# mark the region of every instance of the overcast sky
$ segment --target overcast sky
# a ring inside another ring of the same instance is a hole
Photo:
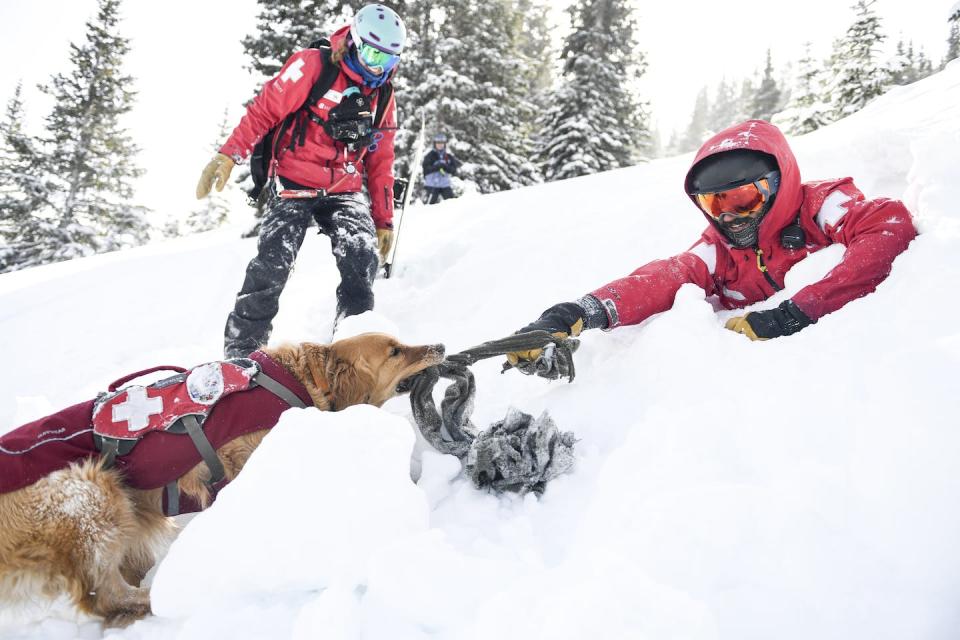
[[[135,77],[138,102],[128,121],[136,142],[144,149],[139,163],[148,170],[140,192],[140,201],[156,209],[161,217],[169,212],[184,214],[195,204],[191,199],[196,180],[205,163],[224,109],[229,107],[234,124],[241,114],[238,106],[249,96],[253,83],[246,70],[240,39],[254,30],[257,1],[168,0],[162,3],[139,0],[125,0],[121,32],[133,40],[126,70]],[[758,3],[754,0],[638,2],[639,41],[650,65],[642,86],[656,122],[668,138],[670,129],[685,127],[696,94],[704,84],[714,84],[722,77],[741,79],[762,66],[767,48],[772,49],[776,67],[801,57],[804,41],[811,41],[816,55],[826,56],[834,39],[842,35],[854,16],[846,1],[828,0]],[[29,127],[39,127],[51,103],[34,88],[54,73],[69,71],[68,44],[84,39],[84,22],[96,12],[96,0],[5,0],[0,7],[0,100],[5,105],[18,79],[24,82]],[[956,0],[878,0],[876,6],[890,40],[913,40],[938,64],[946,49],[947,13]],[[560,30],[567,27],[566,14],[556,11]],[[555,2],[558,9],[568,2]]]

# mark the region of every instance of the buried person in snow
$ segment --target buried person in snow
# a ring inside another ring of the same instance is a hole
[[[235,164],[250,159],[257,192],[265,185],[269,195],[259,234],[257,255],[249,263],[241,290],[225,325],[225,357],[243,357],[268,342],[282,293],[311,220],[329,237],[341,280],[337,290],[337,319],[366,312],[374,307],[373,283],[379,265],[392,245],[394,139],[397,126],[392,82],[406,39],[405,25],[395,11],[377,3],[359,9],[353,19],[330,37],[328,48],[323,40],[290,56],[277,76],[267,82],[216,157],[204,169],[196,190],[198,199],[207,196],[214,184],[221,191]],[[362,193],[364,177],[370,201]]]
[[[802,183],[797,162],[781,131],[766,121],[752,120],[730,127],[711,138],[699,150],[685,180],[685,191],[710,224],[692,248],[671,258],[653,261],[573,302],[554,305],[521,331],[545,330],[561,337],[576,336],[584,329],[607,329],[637,324],[672,307],[678,289],[685,283],[695,283],[727,309],[739,309],[766,299],[783,289],[784,276],[793,265],[826,246],[837,243],[847,246],[842,261],[822,279],[804,288],[774,309],[751,312],[730,319],[725,327],[758,341],[794,334],[853,300],[869,294],[889,275],[895,257],[905,250],[917,232],[909,212],[900,201],[883,198],[867,200],[850,178]],[[539,349],[508,354],[508,362],[525,373],[554,378],[563,375]]]

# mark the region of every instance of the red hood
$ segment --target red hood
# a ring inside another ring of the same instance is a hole
[[[794,155],[781,131],[771,123],[761,120],[750,120],[730,127],[718,133],[703,144],[692,163],[691,168],[703,159],[716,154],[736,149],[750,149],[773,155],[779,165],[781,180],[774,205],[761,221],[759,233],[759,247],[768,248],[778,237],[781,230],[793,222],[802,202],[801,182],[799,169]],[[704,235],[716,242],[730,243],[714,226],[710,218],[694,203],[711,225]],[[690,170],[684,181],[685,191],[689,193]]]
[[[340,28],[330,36],[331,50],[336,51],[349,36],[350,28],[349,24]],[[340,67],[343,73],[349,77],[352,81],[358,85],[363,86],[363,78],[352,70],[342,61]],[[395,74],[400,63],[389,72],[392,77]]]

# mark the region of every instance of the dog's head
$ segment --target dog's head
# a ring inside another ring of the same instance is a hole
[[[369,404],[380,406],[395,394],[400,382],[443,360],[445,348],[442,344],[417,346],[406,345],[389,335],[378,333],[366,333],[327,345],[303,344],[302,348],[313,378],[318,381],[322,375],[337,410],[356,404]]]

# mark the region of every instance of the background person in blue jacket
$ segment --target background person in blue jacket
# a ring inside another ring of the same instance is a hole
[[[428,197],[427,204],[435,204],[444,199],[451,199],[455,197],[451,187],[451,176],[455,176],[461,163],[454,155],[447,150],[447,135],[438,132],[433,139],[434,148],[426,154],[422,163],[425,189]]]

